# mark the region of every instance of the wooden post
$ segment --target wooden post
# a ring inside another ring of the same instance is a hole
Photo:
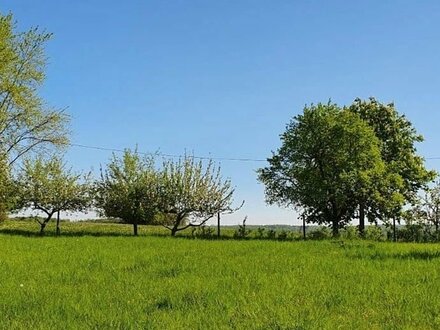
[[[217,217],[217,237],[220,238],[220,212],[218,212]]]
[[[394,216],[393,218],[393,241],[396,242],[397,242],[397,235],[396,224],[396,220]]]
[[[60,235],[60,211],[58,210],[57,214],[56,229],[56,234],[57,236]]]
[[[303,219],[303,239],[306,240],[306,222],[304,216]]]
[[[365,236],[365,207],[363,203],[360,203],[359,208],[359,236],[362,238],[366,237]]]

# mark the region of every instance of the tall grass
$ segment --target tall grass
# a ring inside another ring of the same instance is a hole
[[[84,224],[82,232],[63,225],[65,236],[58,237],[50,236],[25,236],[29,228],[9,222],[1,227],[0,242],[0,329],[86,329],[90,328],[149,329],[345,329],[440,329],[440,245],[377,243],[358,241],[324,241],[284,242],[261,240],[200,240],[154,236],[131,237],[131,226],[108,225],[97,235]]]

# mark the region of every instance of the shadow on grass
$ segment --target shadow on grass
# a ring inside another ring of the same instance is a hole
[[[440,258],[440,251],[411,251],[403,253],[386,253],[378,251],[372,254],[368,253],[351,253],[346,255],[352,258],[359,259],[382,260],[392,259],[403,260],[431,260],[435,259]]]
[[[15,236],[36,237],[78,237],[84,236],[105,237],[129,237],[134,235],[130,233],[118,232],[94,232],[86,231],[80,232],[82,231],[74,232],[63,232],[58,236],[54,233],[56,232],[48,231],[43,234],[38,233],[40,232],[20,229],[2,228],[4,229],[0,229],[0,234]],[[144,236],[146,235],[141,235]]]
[[[61,230],[61,234],[56,236],[56,232],[51,230],[46,231],[42,234],[37,230],[34,231],[29,229],[9,228],[0,228],[0,234],[8,235],[13,236],[36,237],[80,237],[84,236],[103,237],[169,237],[174,239],[201,240],[237,240],[232,237],[222,236],[219,238],[216,236],[206,237],[194,236],[182,234],[173,237],[167,232],[160,233],[156,232],[145,233],[141,233],[140,232],[138,236],[134,236],[132,232],[109,231],[92,231],[88,230],[80,231],[82,230],[74,231],[65,231]]]
[[[301,239],[294,239],[290,238],[286,239],[272,238],[263,238],[251,237],[239,238],[225,235],[218,237],[217,235],[205,236],[186,234],[182,233],[172,237],[169,232],[153,232],[141,233],[137,236],[134,236],[132,232],[109,231],[92,231],[88,230],[66,231],[61,230],[61,234],[57,236],[55,231],[49,230],[44,232],[44,234],[40,234],[38,230],[14,228],[0,228],[0,235],[20,236],[27,237],[80,237],[84,236],[101,237],[166,237],[172,239],[197,240],[212,241],[256,241],[274,241],[283,242],[304,241]]]

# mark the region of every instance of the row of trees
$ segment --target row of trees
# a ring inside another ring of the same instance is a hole
[[[281,136],[282,145],[268,160],[269,165],[258,170],[259,180],[265,184],[267,203],[293,207],[300,210],[304,223],[328,224],[332,227],[333,235],[337,236],[340,229],[356,218],[359,222],[359,232],[363,237],[365,226],[365,219],[372,223],[398,221],[405,216],[421,215],[419,199],[419,192],[435,178],[436,173],[425,168],[423,159],[417,154],[416,143],[424,141],[404,115],[399,114],[394,105],[381,103],[373,98],[365,101],[357,99],[349,107],[341,107],[333,103],[312,105],[304,108],[303,113],[293,118]]]
[[[177,161],[165,160],[159,168],[154,157],[142,157],[138,154],[127,150],[121,159],[114,155],[112,160],[105,170],[101,170],[101,179],[94,185],[95,205],[102,215],[109,217],[116,217],[133,224],[135,234],[137,234],[137,224],[161,224],[171,231],[172,237],[179,231],[192,227],[202,226],[209,220],[219,213],[230,213],[236,210],[232,206],[234,189],[231,184],[230,180],[223,180],[219,168],[210,160],[205,167],[201,161],[196,161],[192,156],[185,156]]]
[[[28,159],[24,160],[24,168],[13,181],[14,193],[14,201],[11,205],[11,210],[37,210],[47,215],[41,220],[37,219],[40,225],[40,232],[43,233],[46,226],[53,216],[61,211],[80,212],[95,209],[105,217],[118,218],[127,223],[133,224],[134,235],[138,235],[138,224],[158,224],[167,227],[173,236],[179,231],[191,227],[201,226],[219,213],[233,212],[232,201],[234,190],[230,181],[221,179],[220,170],[211,160],[206,167],[189,155],[177,161],[165,160],[161,167],[156,167],[155,157],[141,157],[138,153],[126,150],[121,158],[115,155],[106,168],[101,170],[101,178],[92,182],[90,175],[78,174],[67,168],[61,158],[55,157],[45,160],[40,157],[32,160]],[[60,231],[58,216],[57,233]]]

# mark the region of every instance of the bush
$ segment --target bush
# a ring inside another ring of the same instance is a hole
[[[320,227],[317,229],[312,231],[307,234],[307,237],[311,239],[318,240],[328,239],[332,238],[332,233],[330,229],[326,227]]]
[[[266,233],[266,238],[269,239],[275,239],[276,235],[276,231],[272,229],[269,229]]]
[[[358,227],[356,226],[346,226],[341,233],[341,237],[348,239],[355,239],[359,238],[359,234]]]
[[[408,224],[404,227],[399,229],[397,232],[397,239],[410,242],[430,242],[434,240],[434,236],[431,232],[429,227],[423,224],[416,223],[418,224]]]
[[[255,238],[260,239],[264,238],[265,232],[265,228],[263,228],[259,227],[259,229],[258,227],[255,233]]]
[[[288,232],[285,230],[281,230],[278,234],[278,240],[286,240],[288,237]]]
[[[215,229],[211,227],[203,225],[199,227],[193,229],[192,234],[193,237],[202,238],[211,238],[213,237],[215,233]]]
[[[246,223],[247,217],[245,217],[242,223],[242,225],[239,225],[238,229],[235,231],[233,236],[234,238],[238,238],[242,239],[247,237],[251,232],[251,230],[247,230],[246,227]]]
[[[382,228],[377,226],[367,226],[365,232],[365,237],[367,240],[380,241],[384,241],[386,240],[386,236],[385,236]]]

